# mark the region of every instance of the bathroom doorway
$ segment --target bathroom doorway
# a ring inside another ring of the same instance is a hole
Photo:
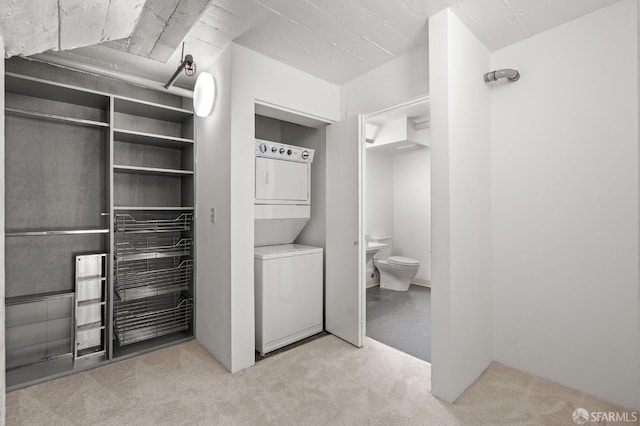
[[[431,193],[430,170],[430,106],[428,97],[423,97],[364,117],[366,137],[363,180],[365,240],[367,244],[365,261],[366,265],[366,336],[427,362],[431,362]]]

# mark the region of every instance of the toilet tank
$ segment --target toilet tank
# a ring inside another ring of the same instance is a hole
[[[373,242],[386,244],[388,246],[385,248],[380,250],[375,254],[374,259],[385,259],[390,257],[392,252],[392,237],[389,235],[373,235],[370,237],[370,241]]]

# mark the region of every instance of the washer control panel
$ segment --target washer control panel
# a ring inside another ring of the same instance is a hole
[[[299,162],[312,163],[313,160],[314,150],[280,143],[257,139],[255,141],[255,152],[256,156],[280,159]]]

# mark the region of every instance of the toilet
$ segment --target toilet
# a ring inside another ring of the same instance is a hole
[[[398,291],[408,291],[410,284],[415,277],[420,267],[419,261],[411,258],[400,256],[390,256],[391,252],[391,237],[387,236],[372,237],[370,241],[388,244],[389,248],[381,250],[374,256],[373,263],[380,273],[380,287],[386,289]]]

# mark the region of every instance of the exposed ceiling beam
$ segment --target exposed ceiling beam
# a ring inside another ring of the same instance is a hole
[[[3,1],[0,10],[0,28],[4,36],[6,57],[18,55],[26,56],[50,50],[65,50],[99,43],[109,40],[127,37],[133,32],[143,7],[144,0],[96,0],[89,2],[82,0],[14,0],[12,1]]]
[[[108,46],[139,56],[165,63],[169,60],[194,24],[198,21],[209,5],[210,0],[147,0],[142,11],[138,24],[129,38],[108,44]]]

